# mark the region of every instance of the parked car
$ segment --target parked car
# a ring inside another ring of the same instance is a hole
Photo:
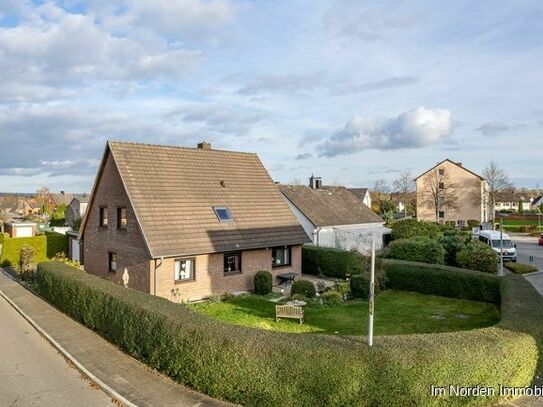
[[[508,234],[504,233],[503,234],[499,231],[493,230],[485,230],[480,232],[478,236],[478,240],[490,246],[499,256],[503,246],[503,260],[505,261],[510,260],[516,263],[517,259],[517,253],[516,246],[511,239]]]
[[[542,233],[539,238],[539,242],[538,240],[539,246],[543,246],[543,233]]]

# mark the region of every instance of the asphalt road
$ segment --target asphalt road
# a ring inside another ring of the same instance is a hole
[[[100,390],[93,387],[90,382],[83,378],[78,370],[70,366],[64,358],[19,314],[0,296],[0,406],[21,407],[43,406],[48,407],[88,406],[93,407],[114,406],[110,398]]]
[[[538,246],[538,238],[519,235],[509,234],[517,246],[518,257],[518,261],[527,264],[531,264],[538,268],[541,271],[543,271],[543,246]],[[530,261],[530,256],[534,257],[531,263]]]

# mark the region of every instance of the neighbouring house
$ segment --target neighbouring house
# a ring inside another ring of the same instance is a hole
[[[531,203],[531,207],[534,209],[540,209],[542,204],[543,204],[543,195],[542,197],[541,195],[534,198]]]
[[[371,209],[372,205],[372,201],[370,192],[368,188],[349,188],[348,190],[352,193],[359,198],[360,201],[364,203],[367,207]]]
[[[25,200],[16,195],[6,195],[1,197],[0,198],[0,215],[11,218],[16,217],[20,217],[25,215]]]
[[[469,220],[475,220],[481,223],[488,221],[492,210],[489,205],[488,188],[485,179],[481,176],[466,168],[460,163],[445,159],[434,166],[416,178],[417,214],[417,219],[445,223],[454,223],[459,226],[466,226]]]
[[[195,148],[115,142],[108,142],[106,146],[79,234],[83,249],[81,255],[87,272],[133,288],[175,301],[193,301],[219,294],[251,290],[255,273],[260,270],[269,270],[277,283],[277,275],[288,273],[301,274],[301,245],[310,241],[256,154],[211,149],[210,143],[201,143]]]
[[[25,216],[28,216],[40,214],[41,210],[42,209],[40,204],[36,198],[32,197],[33,198],[29,198],[24,201],[24,212]]]
[[[17,222],[13,221],[11,222],[4,222],[4,228],[3,226],[4,233],[6,233],[12,238],[27,237],[31,237],[35,235],[35,231],[37,226],[36,223],[30,222]]]
[[[362,202],[359,197],[342,186],[323,186],[320,178],[311,177],[309,186],[299,185],[280,185],[281,190],[290,208],[301,224],[314,245],[349,250],[356,250],[362,253],[368,253],[371,249],[371,242],[374,238],[376,242],[376,249],[384,248],[384,237],[391,231],[384,226],[385,222]]]
[[[61,191],[58,193],[50,193],[50,195],[54,204],[54,208],[55,208],[61,205],[68,206],[74,197],[74,193],[66,193],[65,191]]]
[[[532,208],[532,198],[526,194],[520,193],[513,190],[509,191],[504,191],[496,194],[495,204],[494,211],[510,210],[523,212],[524,211],[530,211]]]
[[[76,194],[72,199],[66,210],[65,215],[65,225],[72,227],[79,221],[81,220],[84,215],[86,211],[89,200],[89,195],[85,194]]]

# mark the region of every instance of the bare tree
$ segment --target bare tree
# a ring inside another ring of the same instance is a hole
[[[512,188],[513,186],[508,176],[495,162],[491,161],[488,166],[483,170],[483,177],[485,178],[487,186],[486,196],[483,200],[485,204],[490,206],[491,220],[494,220],[495,216],[495,205],[498,194],[503,191]]]
[[[454,184],[451,183],[449,176],[445,173],[441,173],[437,168],[425,175],[424,188],[420,193],[421,198],[420,203],[434,211],[436,222],[439,222],[439,212],[440,212],[446,209],[457,209],[457,197],[454,190]]]
[[[407,213],[408,199],[409,194],[414,191],[415,187],[415,182],[410,172],[407,171],[400,174],[400,175],[397,179],[393,181],[393,187],[395,192],[399,193],[403,203],[404,207],[404,217],[407,217]]]
[[[42,213],[47,213],[49,210],[49,196],[50,192],[48,188],[46,187],[42,187],[37,190],[36,194],[36,198],[41,207]]]
[[[390,191],[390,187],[384,179],[380,179],[375,181],[372,189],[375,198],[372,204],[372,210],[377,213],[381,213],[381,204],[387,196]]]

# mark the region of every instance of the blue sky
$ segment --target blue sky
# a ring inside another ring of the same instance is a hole
[[[44,185],[54,190],[84,191],[90,189],[103,148],[107,139],[194,146],[200,140],[210,141],[216,148],[257,152],[275,180],[282,182],[305,181],[312,174],[323,176],[324,182],[352,186],[371,186],[376,179],[391,181],[406,170],[414,175],[449,157],[480,173],[491,159],[499,162],[518,186],[532,187],[543,183],[540,177],[543,142],[543,6],[540,1],[331,1],[137,0],[45,1],[1,0],[0,11],[0,191],[33,191]]]

